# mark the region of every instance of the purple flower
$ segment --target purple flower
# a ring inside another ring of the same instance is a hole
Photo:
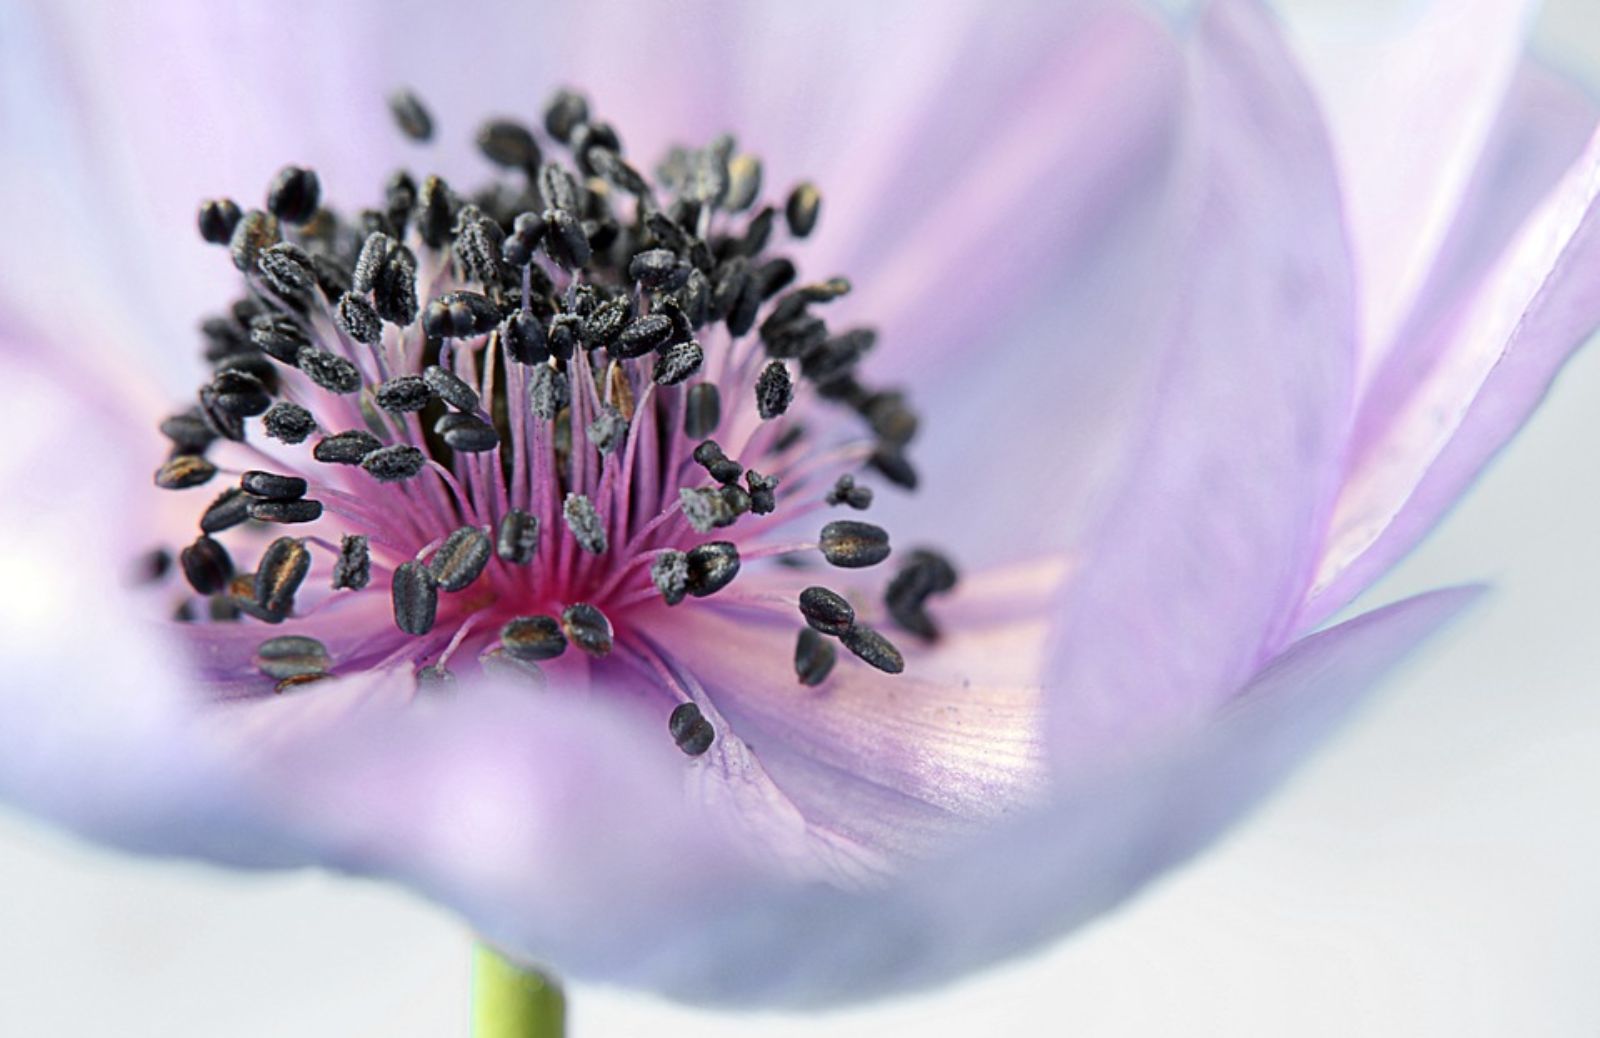
[[[511,956],[696,1000],[810,1005],[933,983],[1062,934],[1200,848],[1273,786],[1379,678],[1474,596],[1445,590],[1323,627],[1425,534],[1531,411],[1568,354],[1600,321],[1594,111],[1565,85],[1522,63],[1518,4],[1482,0],[1482,22],[1453,18],[1365,55],[1361,83],[1314,53],[1303,68],[1255,5],[1223,0],[1180,29],[1126,3],[784,12],[705,4],[664,17],[588,4],[539,14],[485,9],[481,23],[407,4],[236,20],[219,12],[12,13],[0,39],[4,144],[0,327],[6,406],[0,795],[117,846],[264,868],[315,864],[394,879],[450,906]],[[522,113],[539,133],[491,127],[478,154],[405,142],[382,101],[396,82],[415,83],[440,142],[471,136],[489,106]],[[155,546],[182,552],[177,575],[129,581]],[[185,326],[207,312],[210,364],[196,369]],[[239,196],[201,215],[208,248],[191,231],[196,199]]]

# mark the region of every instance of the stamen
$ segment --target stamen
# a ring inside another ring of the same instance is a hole
[[[800,630],[797,641],[794,662],[797,678],[802,685],[813,687],[825,680],[835,666],[837,655],[834,645],[812,628],[808,627]]]
[[[756,383],[756,397],[759,415],[764,420],[770,420],[785,413],[793,400],[793,383],[787,368],[779,361],[773,360],[764,367]]]
[[[290,224],[303,224],[308,222],[316,212],[320,199],[320,182],[314,171],[295,166],[286,166],[275,176],[268,193],[268,210],[279,219]]]
[[[249,502],[248,507],[250,518],[260,521],[287,524],[296,524],[313,522],[321,518],[323,511],[322,502],[307,499],[283,501],[255,499]]]
[[[292,610],[295,595],[310,569],[310,554],[303,540],[283,536],[272,542],[263,554],[252,583],[251,592],[254,604],[269,614],[282,618]]]
[[[161,487],[199,486],[217,474],[210,451],[241,476],[200,514],[200,538],[178,557],[188,583],[210,603],[185,602],[188,622],[284,622],[311,567],[309,542],[330,553],[332,592],[389,594],[396,629],[417,638],[434,634],[442,593],[455,593],[438,639],[376,647],[371,658],[413,665],[420,688],[455,680],[446,665],[459,652],[482,668],[542,688],[540,662],[560,656],[569,642],[596,659],[622,644],[644,652],[660,610],[723,592],[745,566],[804,563],[812,550],[842,568],[870,567],[890,556],[889,533],[872,523],[829,522],[815,544],[771,537],[774,516],[780,480],[794,489],[797,512],[834,504],[866,509],[873,491],[837,469],[866,462],[900,487],[917,484],[906,452],[920,421],[900,392],[869,384],[861,370],[877,339],[872,329],[831,330],[824,309],[853,288],[842,276],[809,282],[773,244],[813,233],[822,201],[815,185],[801,182],[776,206],[762,203],[763,163],[726,136],[670,153],[652,178],[581,95],[564,91],[551,100],[538,127],[496,117],[476,129],[477,148],[507,175],[460,194],[438,176],[390,175],[375,206],[342,214],[324,201],[316,172],[287,165],[271,181],[264,209],[245,211],[226,197],[203,202],[195,220],[204,241],[226,246],[245,286],[242,297],[200,325],[209,373],[195,405],[160,424],[174,451],[155,476]],[[888,639],[861,624],[843,594],[815,586],[802,591],[794,672],[807,687],[825,682],[838,657],[833,637],[878,670],[898,674],[905,661]],[[942,555],[913,551],[882,592],[891,621],[924,639],[938,636],[927,602],[955,585],[955,572]],[[321,641],[301,634],[262,642],[254,665],[282,691],[325,677],[332,661]],[[679,747],[698,756],[716,741],[700,690],[664,656],[650,662],[682,703],[668,724]],[[331,524],[316,537],[273,539],[252,573],[239,574],[217,535],[251,521]],[[397,125],[414,142],[432,139],[433,117],[412,92],[388,98]],[[843,442],[809,413],[813,438],[793,416],[797,398],[868,428],[870,439]],[[323,597],[302,619],[320,624],[322,606],[358,625],[363,614]],[[263,450],[246,439],[258,415],[265,435],[294,451]],[[564,532],[540,552],[540,532],[559,513]],[[315,463],[361,467],[363,475],[306,468]],[[375,590],[372,542],[381,545]]]
[[[361,590],[369,584],[371,575],[369,540],[365,535],[347,534],[342,537],[340,550],[332,571],[331,585],[334,590],[348,589]]]
[[[392,576],[392,603],[396,625],[402,632],[413,635],[423,635],[432,630],[436,619],[438,602],[438,585],[432,574],[420,562],[408,561],[397,567]]]
[[[258,470],[252,470],[244,473],[241,478],[240,487],[246,493],[255,497],[275,501],[288,501],[302,498],[308,490],[308,484],[305,479],[293,476],[286,476]]]
[[[702,439],[714,432],[721,420],[720,393],[714,383],[702,382],[690,387],[686,397],[684,427],[684,435],[691,440]]]
[[[828,635],[841,636],[855,623],[855,611],[845,598],[830,590],[817,585],[803,589],[799,597],[799,609],[811,628]]]
[[[433,123],[430,115],[416,95],[408,90],[399,90],[389,97],[389,106],[398,126],[405,135],[415,141],[425,142],[431,139],[433,132]]]
[[[154,477],[155,485],[163,489],[185,489],[196,486],[203,485],[216,475],[217,468],[202,456],[195,454],[181,454],[171,458],[158,469]]]
[[[430,560],[428,567],[441,589],[453,592],[463,590],[482,573],[493,553],[489,539],[483,531],[475,527],[462,527],[451,533]]]
[[[839,476],[835,484],[825,496],[826,503],[830,505],[845,504],[856,510],[864,510],[871,506],[873,495],[871,488],[857,485],[852,475],[844,474]]]
[[[496,542],[497,554],[502,560],[515,565],[525,565],[533,561],[537,548],[540,530],[540,518],[521,509],[511,509],[502,518],[498,528]]]
[[[256,665],[264,675],[278,680],[311,676],[325,676],[331,661],[324,644],[312,637],[297,635],[283,635],[266,640],[258,647],[255,658]]]
[[[173,444],[174,448],[178,453],[197,454],[207,449],[217,438],[197,412],[191,412],[165,418],[160,425],[160,430]]]
[[[836,520],[825,525],[821,531],[820,548],[825,558],[830,564],[844,568],[863,568],[879,564],[891,554],[888,533],[880,527],[864,522],[848,520]]]
[[[689,569],[687,556],[684,552],[673,550],[666,550],[659,555],[651,565],[651,581],[661,593],[667,605],[674,606],[682,602],[688,590]]]
[[[208,200],[202,203],[197,218],[198,228],[203,239],[209,243],[219,245],[228,244],[242,216],[240,208],[232,199],[223,198]]]
[[[267,435],[289,445],[298,445],[310,437],[317,429],[316,423],[309,411],[297,404],[284,402],[272,405],[262,418]]]
[[[384,445],[374,436],[366,431],[352,430],[326,437],[318,442],[313,449],[313,460],[325,463],[351,465],[359,465],[366,456],[380,449]]]
[[[806,238],[815,227],[820,213],[821,196],[816,186],[809,182],[803,182],[795,187],[789,196],[785,208],[785,217],[791,234],[798,238]]]
[[[904,668],[904,660],[897,648],[880,634],[866,627],[854,625],[839,637],[845,647],[858,657],[872,666],[886,673],[895,674],[901,673]]]
[[[567,647],[568,641],[560,623],[555,618],[545,615],[536,615],[515,618],[507,622],[500,631],[500,641],[507,654],[517,659],[531,661],[541,661],[556,658],[563,654]]]
[[[541,159],[540,150],[533,136],[525,126],[510,119],[495,119],[484,124],[478,131],[477,142],[480,150],[491,161],[504,167],[521,169],[531,174],[537,171]]]
[[[743,469],[739,464],[728,459],[721,448],[715,441],[707,440],[695,446],[692,456],[696,463],[705,468],[712,478],[725,485],[736,483],[743,474]]]
[[[563,518],[570,532],[583,550],[596,555],[605,553],[608,547],[607,535],[603,524],[593,504],[587,496],[569,492],[563,505]]]
[[[609,621],[599,609],[588,603],[577,603],[563,610],[561,626],[569,641],[590,655],[599,658],[609,654],[613,646],[613,632]]]
[[[493,427],[474,415],[458,412],[444,414],[435,424],[433,429],[452,449],[467,453],[480,453],[494,450],[499,444],[499,436]]]
[[[405,444],[395,444],[374,451],[363,458],[360,464],[363,469],[379,481],[387,483],[402,482],[418,475],[426,467],[427,459],[421,449]]]
[[[210,595],[222,590],[234,574],[234,566],[231,558],[224,546],[209,536],[202,535],[180,552],[179,561],[186,579],[192,588],[201,595]]]
[[[727,586],[738,574],[740,567],[739,553],[736,545],[728,541],[715,541],[697,546],[686,553],[686,572],[685,587],[689,594],[695,597],[706,597]]]
[[[671,713],[668,722],[669,732],[677,745],[684,753],[692,757],[701,755],[708,751],[714,741],[715,733],[713,726],[704,717],[699,707],[691,702],[680,703]]]
[[[537,417],[547,420],[554,420],[563,408],[567,407],[571,398],[569,383],[566,374],[542,364],[532,368],[529,374],[529,400],[531,409]]]

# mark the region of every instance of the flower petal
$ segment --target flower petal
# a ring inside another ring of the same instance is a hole
[[[1330,534],[1301,622],[1302,630],[1333,614],[1419,541],[1528,418],[1567,359],[1600,324],[1600,298],[1591,287],[1600,275],[1600,137],[1598,133],[1580,160],[1526,224],[1471,298],[1463,301],[1459,318],[1445,328],[1427,376],[1391,415],[1384,431],[1353,464],[1333,515]]]
[[[973,574],[931,606],[946,633],[931,647],[894,629],[865,595],[857,601],[859,619],[881,627],[907,657],[906,674],[883,676],[839,647],[834,672],[817,688],[800,686],[790,665],[801,623],[796,603],[800,589],[818,580],[818,574],[775,573],[741,577],[741,597],[780,600],[777,605],[677,609],[662,627],[669,644],[704,647],[686,659],[729,728],[752,747],[774,781],[812,824],[870,847],[892,862],[938,850],[959,835],[1017,810],[1038,794],[1044,775],[1039,735],[1040,681],[1049,626],[1046,611],[1062,578],[1062,563],[1046,560],[1008,570]]]
[[[1361,292],[1363,358],[1359,373],[1364,380],[1385,352],[1426,279],[1457,212],[1520,61],[1537,0],[1437,0],[1419,15],[1408,10],[1406,26],[1365,39],[1341,39],[1330,32],[1302,33],[1295,41],[1333,136]]]
[[[1194,39],[1187,147],[1175,172],[1179,220],[1167,247],[1180,258],[1176,318],[1161,344],[1149,397],[1100,532],[1083,547],[1083,566],[1066,592],[1068,615],[1052,669],[1052,738],[1059,756],[1078,761],[1093,747],[1174,715],[1204,712],[1237,687],[1283,643],[1285,614],[1303,594],[1338,477],[1349,412],[1354,339],[1352,290],[1330,157],[1314,106],[1268,19],[1251,3],[1213,4]]]
[[[754,893],[729,887],[717,912],[655,950],[637,973],[610,978],[653,988],[688,1001],[811,1007],[935,984],[1046,942],[1119,903],[1157,875],[1195,853],[1256,803],[1325,738],[1376,683],[1477,596],[1475,589],[1455,589],[1412,598],[1302,640],[1268,664],[1221,712],[1147,755],[1064,790],[1050,806],[986,836],[967,853],[915,867],[892,886],[863,895],[814,887]]]

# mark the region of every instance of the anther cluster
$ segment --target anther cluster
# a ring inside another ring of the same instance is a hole
[[[200,325],[210,374],[188,408],[160,423],[172,451],[155,473],[156,486],[176,491],[229,481],[198,508],[196,539],[141,565],[147,579],[188,583],[176,616],[185,622],[265,625],[247,667],[279,692],[370,667],[409,667],[426,690],[449,690],[462,663],[542,689],[547,666],[622,660],[669,693],[671,738],[691,757],[715,745],[710,707],[676,665],[717,647],[666,645],[651,626],[669,608],[740,608],[737,578],[748,565],[825,563],[855,571],[891,557],[889,532],[860,518],[833,519],[803,543],[781,533],[833,509],[868,510],[874,497],[861,469],[908,490],[918,481],[906,451],[919,423],[900,391],[871,386],[860,367],[877,340],[872,329],[830,327],[828,305],[852,290],[842,277],[807,283],[782,248],[817,228],[824,202],[816,185],[800,183],[771,205],[763,201],[763,165],[728,136],[671,151],[648,173],[634,163],[615,127],[594,115],[582,94],[560,91],[536,128],[498,117],[479,127],[474,139],[493,176],[473,191],[401,169],[366,209],[333,209],[314,170],[287,165],[268,184],[260,209],[219,197],[199,206],[198,230],[240,273],[240,298]],[[906,664],[899,648],[856,614],[865,603],[819,585],[800,594],[794,674],[801,686],[821,685],[836,665],[835,643],[877,670],[897,674]],[[939,637],[927,603],[955,586],[955,568],[926,548],[912,553],[871,611],[924,640]],[[389,99],[396,125],[415,146],[433,140],[437,124],[419,98],[404,90]],[[802,409],[816,426],[843,419],[826,439],[798,423]],[[382,628],[374,630],[361,603],[382,604]]]

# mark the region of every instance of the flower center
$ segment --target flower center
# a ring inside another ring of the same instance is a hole
[[[918,482],[905,451],[919,424],[899,391],[870,389],[857,369],[876,341],[871,329],[830,330],[822,312],[852,287],[843,277],[804,284],[776,243],[812,234],[822,201],[812,184],[795,186],[780,209],[762,203],[762,164],[727,137],[667,154],[652,181],[628,163],[618,136],[576,93],[560,92],[545,110],[544,139],[508,119],[485,123],[476,140],[501,177],[465,196],[436,176],[392,175],[380,206],[341,216],[324,205],[316,173],[288,166],[271,182],[265,209],[244,211],[229,198],[204,202],[197,222],[205,240],[226,247],[246,286],[243,298],[202,325],[212,372],[194,407],[161,423],[174,451],[155,476],[160,488],[196,488],[223,472],[237,481],[200,512],[200,535],[177,556],[190,589],[177,615],[194,632],[292,623],[294,632],[226,640],[221,671],[278,691],[377,666],[413,666],[423,684],[447,684],[464,663],[542,684],[546,665],[577,652],[592,662],[623,654],[677,694],[668,729],[685,753],[704,753],[717,734],[650,627],[663,610],[737,602],[736,580],[746,567],[820,560],[849,571],[877,565],[890,556],[889,533],[872,523],[818,513],[869,508],[873,491],[855,478],[862,465],[905,490]],[[794,679],[810,687],[826,681],[841,645],[866,665],[897,674],[905,663],[890,639],[857,618],[851,596],[817,583],[796,597]],[[937,638],[926,600],[955,586],[955,571],[940,553],[916,550],[886,583],[885,614],[918,638]],[[432,138],[432,117],[409,92],[390,102],[401,130],[418,141]],[[843,415],[850,437],[826,437]]]

